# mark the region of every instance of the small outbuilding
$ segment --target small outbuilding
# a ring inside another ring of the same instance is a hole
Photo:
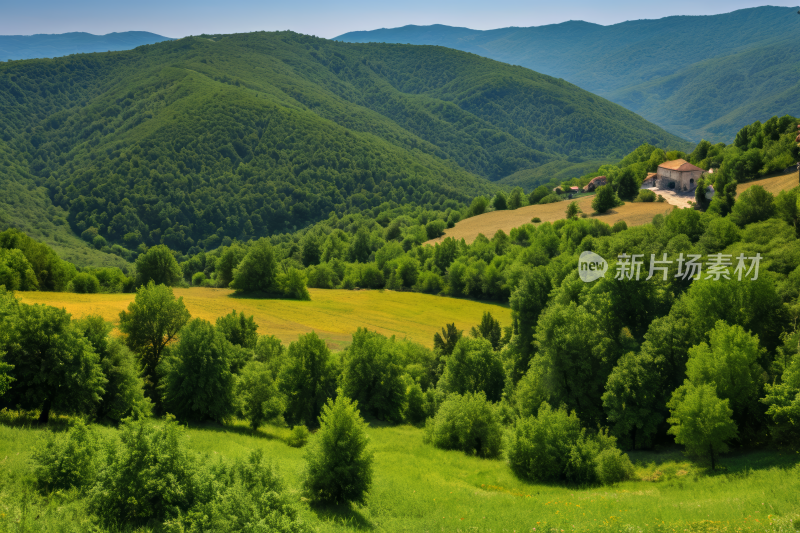
[[[587,192],[592,192],[599,187],[607,184],[607,176],[597,176],[590,181],[585,187],[584,190]]]

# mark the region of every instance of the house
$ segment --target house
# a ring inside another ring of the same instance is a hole
[[[576,186],[572,186],[569,188],[569,192],[573,194],[576,194],[580,192],[580,188]]]
[[[607,176],[597,176],[590,181],[585,187],[584,190],[587,192],[592,192],[597,188],[601,186],[606,185],[607,181]]]
[[[650,187],[654,187],[655,185],[657,173],[653,172],[647,174],[643,181],[642,186],[644,188]]]
[[[660,164],[657,170],[656,185],[661,189],[667,189],[679,191],[690,191],[696,189],[698,181],[701,177],[704,171],[698,167],[682,159],[677,159]]]

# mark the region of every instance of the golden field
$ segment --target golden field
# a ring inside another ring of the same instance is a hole
[[[447,323],[455,323],[458,328],[466,331],[479,323],[484,312],[489,311],[504,327],[510,324],[511,311],[507,306],[468,300],[408,292],[365,290],[364,291],[309,289],[312,300],[307,302],[292,300],[254,299],[235,296],[232,290],[208,288],[174,288],[175,295],[182,298],[191,315],[211,321],[234,310],[253,316],[259,327],[259,334],[275,335],[286,344],[295,340],[299,335],[314,331],[333,349],[340,349],[350,341],[352,333],[359,327],[365,327],[385,335],[409,339],[429,347],[433,345],[433,335]],[[30,304],[45,304],[66,309],[75,318],[93,314],[99,315],[116,326],[119,322],[119,314],[134,298],[135,294],[84,294],[41,292],[16,292],[20,301]]]
[[[445,230],[444,236],[429,241],[425,244],[434,244],[448,237],[463,239],[468,243],[472,243],[480,233],[490,239],[499,228],[508,233],[514,228],[531,222],[532,218],[539,217],[542,222],[552,222],[565,218],[568,200],[549,204],[527,206],[514,210],[494,211],[460,221],[452,228]],[[667,203],[637,203],[629,202],[602,215],[594,215],[591,206],[593,196],[585,196],[576,200],[582,212],[611,225],[620,220],[624,220],[629,227],[650,223],[656,214],[667,214],[675,207]],[[798,172],[751,181],[737,186],[737,195],[755,185],[759,185],[775,195],[784,190],[788,190],[798,186]]]

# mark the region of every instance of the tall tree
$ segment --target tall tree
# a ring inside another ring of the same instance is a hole
[[[139,256],[136,261],[137,285],[145,285],[151,282],[168,286],[176,286],[183,278],[183,274],[171,250],[166,245],[159,245],[151,248]]]
[[[316,426],[318,417],[325,402],[335,394],[335,370],[330,352],[324,340],[314,332],[300,336],[298,340],[290,344],[285,363],[279,374],[279,388],[286,398],[286,414],[287,422],[294,424],[302,423],[308,426]]]
[[[145,377],[145,384],[147,395],[156,405],[160,405],[158,390],[158,374],[156,370],[168,345],[176,339],[178,333],[189,320],[190,315],[183,302],[182,297],[176,299],[171,288],[150,281],[147,286],[138,288],[134,301],[130,303],[127,310],[120,313],[120,329],[125,336],[126,345],[139,357]]]

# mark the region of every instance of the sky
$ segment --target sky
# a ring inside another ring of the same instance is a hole
[[[280,2],[251,0],[142,0],[121,2],[117,0],[0,0],[0,35],[28,35],[40,33],[62,33],[78,31],[99,34],[128,31],[148,31],[164,36],[177,38],[189,35],[287,30],[329,38],[351,31],[398,27],[410,24],[422,25],[441,24],[484,30],[512,26],[537,26],[573,20],[583,20],[605,25],[636,19],[654,19],[675,15],[712,15],[766,4],[743,0],[674,0],[658,2],[635,0],[480,0],[407,0],[388,2],[377,0],[355,0],[344,2],[333,2],[322,0],[284,0]]]

